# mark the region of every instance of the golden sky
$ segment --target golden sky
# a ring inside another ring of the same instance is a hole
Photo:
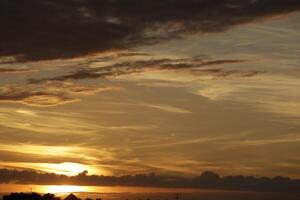
[[[65,37],[59,37],[63,41],[60,46],[55,44],[56,32],[62,27],[56,27],[53,38],[42,31],[35,35],[36,39],[27,31],[17,29],[18,33],[10,37],[4,33],[0,33],[4,45],[0,49],[0,168],[24,168],[69,175],[75,175],[85,170],[92,174],[116,175],[149,172],[185,176],[197,175],[206,170],[211,170],[226,175],[282,175],[299,178],[300,171],[300,69],[300,12],[287,13],[289,9],[270,8],[270,12],[242,16],[237,19],[228,14],[224,14],[229,20],[221,20],[222,16],[218,17],[188,16],[183,19],[170,19],[162,15],[163,26],[151,21],[153,28],[140,25],[124,12],[115,17],[116,11],[104,18],[111,26],[101,23],[101,28],[106,30],[98,41],[95,27],[97,11],[83,6],[77,10],[83,18],[88,18],[87,32],[69,34],[70,41]],[[127,20],[136,25],[132,35],[118,31]],[[226,9],[240,9],[242,5],[227,5]],[[153,36],[152,41],[138,35],[142,34]],[[187,25],[183,23],[191,18],[196,20]],[[129,39],[121,45],[118,38]],[[194,24],[200,21],[204,23],[194,28]],[[69,16],[61,14],[62,18],[67,20]],[[38,27],[45,28],[35,19]],[[212,23],[215,30],[210,27],[205,25]],[[257,1],[251,1],[251,5],[256,5]],[[32,23],[28,29],[37,25]],[[110,35],[108,29],[116,34]],[[221,9],[221,5],[217,5],[217,10]],[[114,42],[106,42],[106,38]]]

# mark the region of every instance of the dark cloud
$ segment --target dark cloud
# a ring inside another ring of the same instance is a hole
[[[58,105],[72,102],[77,101],[77,99],[71,98],[62,93],[58,94],[53,94],[46,92],[39,91],[35,91],[30,89],[22,88],[15,86],[5,86],[0,88],[0,102],[19,102],[27,105],[38,106],[42,106],[42,107]]]
[[[44,81],[43,84],[28,84],[23,86],[21,85],[5,85],[0,88],[0,102],[11,102],[22,103],[27,105],[34,106],[46,107],[53,106],[75,102],[81,100],[73,96],[76,95],[91,95],[99,92],[112,91],[122,89],[117,87],[104,86],[100,87],[89,85],[84,86],[70,82]]]
[[[265,177],[241,176],[226,176],[222,177],[216,173],[207,171],[202,173],[200,176],[192,178],[188,178],[164,176],[156,175],[155,173],[147,174],[128,175],[118,176],[105,176],[93,175],[89,176],[87,170],[75,176],[69,177],[65,175],[59,175],[51,173],[44,173],[31,170],[0,169],[0,183],[8,183],[33,184],[37,184],[41,185],[46,184],[48,185],[53,184],[57,185],[66,183],[74,185],[112,186],[141,186],[162,187],[195,188],[224,189],[244,190],[275,191],[299,192],[300,180],[295,179],[291,179],[287,177],[280,177],[280,176],[272,178]]]
[[[180,38],[190,34],[220,32],[237,25],[247,23],[267,17],[299,10],[300,6],[300,0],[246,0],[242,1],[238,0],[145,0],[63,0],[29,0],[25,1],[9,0],[1,0],[0,5],[0,22],[1,26],[0,39],[0,56],[16,56],[19,61],[65,58],[118,49],[126,49],[145,44],[150,44],[174,38]]]
[[[168,58],[154,59],[143,59],[139,60],[123,61],[97,68],[90,68],[87,66],[81,68],[81,69],[70,74],[51,78],[39,79],[29,79],[29,83],[39,83],[47,81],[56,81],[77,80],[86,79],[107,78],[137,73],[141,73],[149,71],[165,71],[172,70],[174,71],[185,70],[189,72],[193,75],[199,76],[204,75],[211,75],[215,77],[223,77],[232,75],[236,75],[239,77],[248,77],[253,76],[261,72],[259,71],[250,71],[228,70],[219,68],[215,69],[208,69],[203,67],[215,66],[229,64],[235,64],[239,63],[246,62],[245,60],[212,60],[208,58],[194,57],[192,58],[172,59]],[[90,61],[89,64],[93,63],[93,61]]]

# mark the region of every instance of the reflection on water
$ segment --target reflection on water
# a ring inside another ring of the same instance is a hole
[[[162,188],[140,187],[123,187],[115,186],[111,187],[105,186],[84,186],[62,185],[31,185],[11,184],[0,184],[0,191],[1,193],[8,192],[27,192],[50,193],[56,193],[54,194],[61,193],[81,192],[98,193],[161,193],[188,192],[198,192],[201,190],[193,189],[182,189]]]
[[[100,198],[104,200],[135,200],[139,199],[162,200],[175,200],[176,198],[175,193],[181,193],[181,200],[300,200],[300,193],[287,193],[255,192],[251,192],[211,190],[180,189],[147,188],[135,187],[104,187],[82,186],[54,185],[28,185],[6,184],[0,184],[0,197],[3,192],[11,193],[9,192],[23,192],[54,193],[58,196],[62,197],[62,199],[72,192],[78,197],[82,199],[91,198],[93,199]]]
[[[87,192],[87,189],[85,187],[79,186],[71,186],[65,185],[61,186],[53,185],[54,186],[50,185],[52,186],[48,186],[43,190],[46,190],[42,192],[45,193],[63,193],[80,192]]]

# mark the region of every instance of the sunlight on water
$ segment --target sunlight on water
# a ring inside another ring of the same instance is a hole
[[[10,184],[0,184],[0,193],[7,192],[27,192],[50,193],[69,193],[73,192],[74,193],[78,192],[101,193],[151,193],[162,192],[166,193],[183,192],[196,192],[200,190],[195,189],[182,189],[162,188],[140,187],[128,187],[114,186],[110,187],[106,186],[86,186],[64,185],[32,185]]]
[[[180,191],[181,192],[195,192],[200,190],[192,189],[183,189],[161,188],[141,187],[130,187],[114,186],[110,187],[106,186],[78,186],[58,185],[51,185],[49,186],[37,186],[35,187],[40,187],[39,190],[44,193],[62,193],[79,192],[100,193],[154,193],[159,192],[168,193],[172,193]]]
[[[87,192],[87,188],[80,186],[70,186],[66,185],[58,186],[54,185],[52,186],[48,186],[46,187],[44,192],[49,193],[63,193],[80,192]]]
[[[287,193],[258,192],[240,191],[209,190],[191,189],[187,189],[173,188],[168,189],[164,188],[134,187],[115,187],[83,186],[61,185],[32,185],[10,184],[0,184],[0,200],[3,193],[18,192],[24,192],[53,193],[57,196],[63,199],[70,193],[74,193],[78,197],[82,199],[90,198],[93,199],[99,198],[107,200],[143,199],[160,200],[164,200],[168,199],[171,200],[176,199],[176,193],[180,193],[181,199],[188,200],[198,200],[202,199],[204,200],[208,199],[213,200],[260,200],[300,200],[300,193],[294,193],[293,194]]]

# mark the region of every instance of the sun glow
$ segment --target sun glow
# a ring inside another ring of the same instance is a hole
[[[82,164],[77,163],[65,162],[63,163],[44,163],[40,164],[40,166],[42,169],[43,170],[54,173],[58,174],[62,174],[70,176],[73,176],[78,174],[81,173],[86,170],[93,173],[94,171],[90,166]]]
[[[70,173],[71,174],[75,175],[84,171],[87,170],[87,166],[85,165],[80,164],[76,163],[64,162],[66,163],[62,163],[58,165],[60,166],[57,166],[59,170],[66,171]]]
[[[86,187],[80,186],[63,185],[54,185],[52,186],[47,186],[46,191],[46,192],[51,193],[63,193],[80,192],[84,192],[88,191],[84,188]]]

